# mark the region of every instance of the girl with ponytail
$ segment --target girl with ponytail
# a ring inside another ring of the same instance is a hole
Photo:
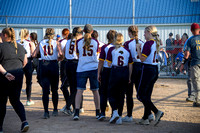
[[[97,79],[97,73],[98,63],[97,54],[99,51],[99,42],[91,37],[92,32],[93,34],[93,29],[92,25],[88,24],[86,24],[83,31],[85,32],[84,38],[82,38],[76,41],[75,46],[76,44],[76,52],[79,58],[78,62],[77,71],[76,69],[77,75],[77,91],[75,101],[75,110],[76,108],[73,120],[79,120],[79,115],[80,105],[82,100],[82,96],[83,92],[86,88],[87,79],[89,78],[90,82],[90,88],[92,91],[94,96],[94,100],[96,109],[96,118],[100,117],[99,116],[100,106],[100,102],[99,93],[98,91],[99,87]]]
[[[135,25],[133,25],[128,27],[128,34],[130,38],[130,40],[125,42],[124,45],[124,47],[130,50],[132,58],[133,58],[133,70],[131,78],[131,83],[130,83],[128,88],[125,92],[126,98],[127,111],[127,115],[123,118],[122,117],[122,121],[127,122],[131,122],[133,121],[132,114],[134,104],[133,99],[133,86],[134,84],[137,92],[138,84],[139,86],[139,81],[141,73],[141,60],[139,58],[136,47],[136,44],[140,43],[141,45],[141,50],[142,50],[144,43],[138,37],[138,27]]]
[[[5,117],[6,111],[6,105],[8,97],[10,101],[10,102],[20,119],[22,123],[21,127],[21,131],[24,132],[28,131],[29,127],[28,123],[26,120],[25,110],[23,105],[20,101],[20,96],[22,87],[23,79],[23,67],[26,65],[27,61],[27,53],[25,49],[21,45],[16,43],[15,36],[15,32],[13,28],[4,28],[1,35],[3,43],[0,46],[0,82],[1,86],[0,93],[0,132],[3,132],[3,122]]]
[[[121,116],[122,116],[124,102],[125,90],[129,89],[128,88],[128,84],[131,82],[132,66],[133,62],[132,57],[130,51],[122,46],[122,44],[124,40],[123,36],[121,33],[117,33],[115,36],[114,47],[109,48],[107,56],[108,67],[109,65],[110,67],[112,63],[112,66],[110,74],[109,84],[108,91],[109,97],[109,101],[113,111],[112,116],[110,120],[110,123],[122,124],[122,120]]]
[[[54,29],[52,28],[47,28],[46,31],[44,38],[39,44],[33,54],[33,58],[34,57],[40,52],[41,58],[39,61],[40,66],[38,71],[39,71],[40,74],[39,83],[42,88],[43,94],[42,98],[44,109],[44,113],[43,117],[44,119],[48,119],[50,117],[48,109],[49,99],[50,90],[50,86],[51,86],[52,96],[53,106],[54,108],[52,114],[53,116],[57,116],[58,114],[57,105],[58,107],[58,92],[59,74],[58,59],[63,56],[60,43],[53,39],[55,35]]]
[[[17,43],[21,44],[25,49],[27,52],[27,56],[28,62],[24,68],[24,70],[23,68],[25,74],[26,80],[26,90],[27,100],[26,105],[29,106],[34,104],[34,101],[31,100],[31,96],[32,84],[32,75],[33,69],[32,58],[32,54],[35,49],[35,44],[31,41],[28,40],[29,35],[29,31],[26,29],[21,29],[20,34],[19,33],[20,37],[20,38],[21,39],[17,40]]]
[[[137,44],[137,51],[140,59],[142,63],[141,65],[142,69],[140,80],[140,83],[137,89],[137,96],[138,100],[142,102],[144,106],[144,114],[142,118],[139,122],[139,124],[144,125],[149,125],[149,122],[153,120],[152,114],[151,111],[153,111],[155,116],[155,121],[156,121],[155,125],[157,125],[164,114],[162,111],[158,110],[152,102],[151,100],[151,96],[153,89],[153,87],[155,83],[158,78],[158,64],[157,55],[159,51],[160,42],[158,37],[157,28],[154,26],[149,26],[145,28],[144,34],[146,41],[141,52],[141,44]]]

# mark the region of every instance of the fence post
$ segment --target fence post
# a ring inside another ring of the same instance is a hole
[[[6,29],[8,27],[8,23],[7,16],[6,17]]]

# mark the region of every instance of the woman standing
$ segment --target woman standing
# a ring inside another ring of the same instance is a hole
[[[39,82],[42,88],[43,94],[42,98],[44,107],[44,117],[42,118],[46,119],[50,117],[49,115],[48,106],[49,102],[50,86],[51,88],[53,105],[54,107],[52,115],[57,117],[58,113],[57,107],[58,103],[58,92],[59,74],[59,70],[58,63],[57,59],[62,56],[61,46],[59,42],[55,40],[53,40],[53,38],[55,35],[54,29],[52,28],[47,28],[46,31],[45,35],[44,40],[41,41],[39,45],[36,49],[33,54],[33,58],[34,57],[40,52],[41,56],[39,71],[40,71],[40,78]]]
[[[21,44],[24,47],[27,52],[27,56],[28,62],[24,68],[23,69],[25,74],[26,80],[26,88],[27,100],[26,105],[29,106],[35,103],[34,102],[34,101],[31,100],[31,96],[32,84],[32,68],[33,70],[32,65],[32,53],[33,53],[35,49],[35,45],[33,44],[34,43],[28,40],[29,35],[29,31],[26,29],[21,29],[20,34],[20,38],[22,39],[17,40],[17,43]]]
[[[20,101],[20,96],[22,87],[23,79],[23,67],[26,65],[27,61],[27,56],[26,51],[21,45],[16,43],[15,36],[15,32],[13,28],[4,28],[1,35],[3,42],[0,46],[0,82],[1,86],[0,93],[0,132],[3,132],[3,123],[6,112],[6,105],[8,97],[10,101],[10,102],[18,116],[19,116],[22,123],[21,127],[21,131],[24,132],[28,131],[29,127],[29,126],[26,120],[25,110],[23,105]]]
[[[117,33],[115,36],[114,47],[111,47],[108,51],[107,58],[108,66],[111,66],[111,62],[112,64],[112,68],[111,68],[109,84],[108,92],[109,96],[109,101],[112,108],[113,112],[112,116],[109,122],[111,123],[122,124],[122,118],[121,118],[123,110],[124,100],[125,91],[128,87],[128,85],[131,81],[132,68],[133,60],[130,51],[122,46],[122,44],[124,41],[123,35],[121,33]]]
[[[132,58],[133,58],[133,70],[132,74],[131,83],[130,83],[128,88],[125,89],[127,89],[125,93],[126,97],[127,113],[127,114],[123,119],[122,117],[122,121],[127,122],[131,122],[133,121],[132,114],[134,104],[133,101],[133,86],[135,83],[136,92],[137,90],[141,73],[141,62],[138,55],[136,47],[136,44],[139,43],[141,44],[141,49],[143,48],[144,42],[139,39],[138,38],[138,27],[134,25],[128,27],[128,34],[131,39],[128,41],[124,43],[124,47],[130,50]]]
[[[141,65],[142,69],[140,81],[138,88],[137,98],[143,103],[144,107],[144,114],[142,118],[139,123],[139,124],[144,125],[149,125],[149,121],[148,117],[151,115],[151,111],[153,111],[155,115],[156,126],[158,124],[161,118],[164,114],[162,111],[158,110],[152,102],[151,100],[151,96],[153,89],[153,87],[155,83],[158,78],[158,66],[157,54],[159,53],[160,49],[160,43],[157,32],[157,28],[154,26],[149,26],[145,28],[144,35],[146,41],[143,47],[143,49],[141,52],[141,44],[137,44],[137,51],[140,59],[142,63]]]
[[[79,116],[80,104],[81,104],[83,91],[86,90],[86,85],[88,77],[90,81],[90,89],[92,90],[94,97],[94,101],[96,109],[96,118],[100,117],[99,116],[100,106],[100,102],[99,93],[98,91],[99,87],[97,77],[98,62],[97,55],[99,48],[99,44],[97,40],[92,39],[91,35],[93,31],[93,29],[92,25],[88,24],[86,24],[84,28],[84,32],[85,32],[84,38],[80,39],[76,41],[77,51],[76,51],[78,55],[79,59],[77,69],[77,91],[75,101],[75,108],[76,108],[73,120],[79,120]]]

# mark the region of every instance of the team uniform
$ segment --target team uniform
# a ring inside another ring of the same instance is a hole
[[[72,105],[75,110],[75,98],[77,90],[77,82],[76,73],[78,62],[78,57],[76,53],[76,39],[70,40],[72,39],[68,40],[66,45],[65,52],[65,58],[67,59],[67,63],[65,64],[66,72],[66,76],[67,76],[70,88],[70,93],[66,108],[69,110],[71,105]]]
[[[153,111],[156,115],[158,112],[158,110],[154,105],[151,100],[151,96],[153,89],[154,84],[158,78],[158,62],[157,57],[156,44],[155,40],[150,40],[145,43],[143,47],[142,54],[146,59],[145,61],[141,63],[142,70],[141,73],[140,81],[137,92],[137,97],[144,105],[144,109],[145,109],[143,118],[144,120],[148,119],[148,116],[151,115],[151,111]]]
[[[104,61],[103,68],[101,74],[101,82],[99,90],[100,97],[100,101],[101,115],[104,116],[105,116],[105,112],[107,104],[108,94],[107,94],[108,92],[109,80],[111,68],[111,65],[109,68],[108,63],[106,60],[107,56],[107,55],[109,48],[113,47],[115,46],[111,43],[112,44],[107,44],[103,46],[102,46],[100,55],[99,60]]]
[[[98,60],[97,55],[99,51],[99,44],[97,40],[93,39],[91,39],[90,48],[90,50],[87,50],[84,46],[84,38],[77,40],[77,49],[76,51],[79,56],[79,59],[77,69],[77,89],[85,90],[86,88],[86,84],[88,77],[90,81],[90,89],[93,90],[98,90],[99,88],[99,87],[98,83],[97,78]]]
[[[40,52],[41,56],[40,65],[40,81],[39,81],[43,91],[43,95],[42,97],[45,113],[48,113],[49,115],[48,108],[49,99],[50,89],[50,85],[51,87],[52,94],[52,98],[54,109],[55,110],[57,110],[58,100],[58,92],[59,74],[59,70],[57,58],[58,58],[57,45],[57,44],[56,40],[51,40],[51,47],[48,42],[47,44],[48,39],[45,39],[40,42],[39,47]]]
[[[61,89],[63,93],[66,103],[66,106],[69,98],[69,94],[68,87],[69,86],[68,79],[66,73],[66,66],[67,60],[65,57],[64,60],[60,62],[60,75],[62,84],[61,85]],[[68,40],[67,39],[63,39],[59,41],[61,44],[61,49],[63,50],[66,45]]]
[[[136,40],[134,39],[132,39],[124,43],[124,47],[130,50],[132,58],[134,63],[133,64],[133,69],[131,79],[131,84],[130,82],[129,86],[126,91],[126,95],[127,111],[127,116],[130,117],[132,116],[133,104],[134,106],[133,99],[133,84],[135,84],[136,91],[138,87],[138,86],[141,73],[141,60],[139,58],[136,47]],[[141,45],[141,50],[142,50],[144,43],[143,41],[139,40],[138,39],[138,43],[142,44]]]
[[[17,43],[18,43],[22,45],[25,49],[27,51],[27,55],[28,61],[26,65],[23,69],[24,73],[25,73],[26,81],[26,90],[27,98],[27,102],[31,100],[31,96],[32,84],[32,75],[33,69],[32,62],[31,49],[31,45],[29,40],[24,39],[21,44],[21,40],[22,39],[18,40],[17,39]]]
[[[119,110],[118,111],[119,116],[122,116],[123,107],[124,103],[124,99],[125,89],[128,88],[129,77],[129,73],[128,64],[132,64],[133,62],[131,54],[129,50],[125,48],[121,47],[120,47],[117,49],[114,48],[116,47],[111,47],[108,51],[107,58],[106,60],[111,63],[112,63],[112,66],[110,74],[109,87],[108,86],[109,101],[113,111]]]

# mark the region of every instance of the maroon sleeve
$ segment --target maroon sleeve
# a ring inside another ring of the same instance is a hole
[[[102,46],[100,54],[99,59],[100,60],[104,61],[106,58],[106,56],[105,49],[107,45],[103,45],[105,46]]]
[[[128,40],[130,41],[126,41],[123,46],[125,47],[123,48],[129,49],[129,43],[133,40]]]
[[[154,41],[148,41],[144,44],[142,52],[142,55],[146,57],[150,55],[151,51],[151,46],[153,45]]]
[[[112,61],[112,52],[115,47],[110,47],[112,48],[109,48],[107,55],[107,59],[105,60],[111,63]]]

